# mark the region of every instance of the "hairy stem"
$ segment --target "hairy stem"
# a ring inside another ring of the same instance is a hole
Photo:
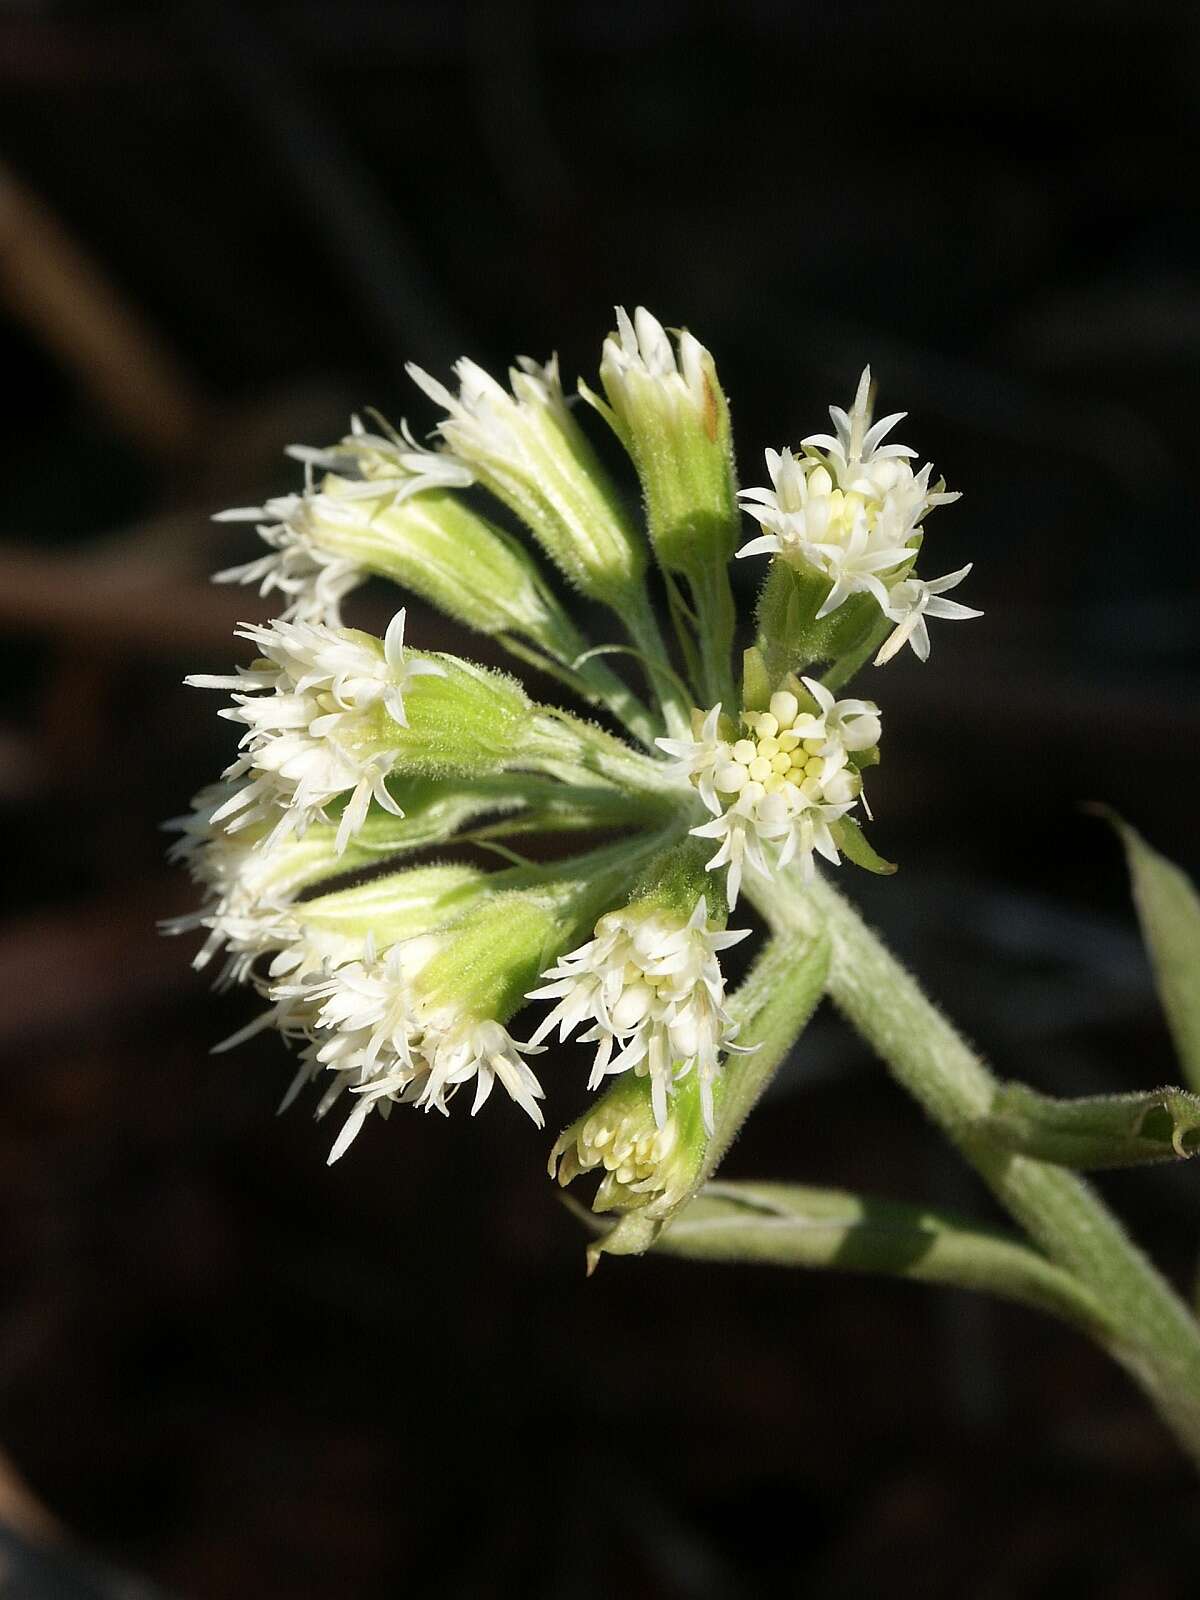
[[[686,1210],[671,1220],[653,1246],[658,1252],[713,1261],[750,1261],[792,1267],[882,1274],[992,1293],[1053,1314],[1094,1337],[1107,1338],[1108,1326],[1094,1297],[1077,1279],[1016,1237],[941,1208],[928,1208],[842,1191],[758,1182],[710,1182]]]
[[[641,655],[649,684],[661,707],[668,734],[675,738],[686,736],[690,727],[690,708],[679,686],[679,680],[671,663],[664,640],[648,596],[643,588],[631,595],[628,606],[619,613],[630,636]]]
[[[805,886],[795,876],[754,897],[773,928],[826,930],[832,944],[828,991],[837,1006],[980,1174],[999,1200],[1049,1256],[1088,1290],[1102,1310],[1110,1331],[1099,1340],[1144,1389],[1188,1453],[1200,1463],[1200,1329],[1187,1308],[1087,1183],[1068,1170],[1008,1151],[995,1142],[985,1126],[998,1083],[991,1072],[838,892],[820,880]]]

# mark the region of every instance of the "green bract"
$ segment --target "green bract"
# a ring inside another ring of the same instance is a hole
[[[516,678],[440,653],[412,653],[415,658],[440,670],[415,679],[405,696],[406,725],[399,724],[380,703],[365,735],[372,748],[394,752],[396,768],[422,776],[483,776],[514,760],[530,736],[533,723],[533,706]]]

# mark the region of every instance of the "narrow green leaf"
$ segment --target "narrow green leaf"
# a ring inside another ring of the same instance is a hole
[[[881,1273],[995,1294],[1029,1304],[1094,1332],[1104,1324],[1100,1308],[1089,1292],[1070,1275],[1010,1233],[990,1228],[956,1213],[847,1192],[771,1183],[711,1182],[686,1211],[668,1224],[653,1246],[659,1252],[701,1260],[744,1261],[795,1267]]]
[[[1157,985],[1185,1079],[1192,1088],[1200,1090],[1200,896],[1187,875],[1155,850],[1125,821],[1107,808],[1096,808],[1116,826],[1125,848],[1134,898]]]
[[[853,818],[846,816],[833,824],[831,828],[836,844],[849,860],[859,867],[878,875],[891,875],[897,871],[897,865],[880,856],[868,842],[860,826]]]
[[[1046,1096],[1016,1082],[999,1087],[989,1115],[983,1120],[983,1130],[1009,1149],[1054,1164],[1089,1170],[1134,1166],[1191,1157],[1200,1147],[1200,1096],[1172,1087],[1137,1093],[1062,1099]]]

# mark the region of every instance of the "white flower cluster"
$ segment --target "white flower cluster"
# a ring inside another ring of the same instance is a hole
[[[472,471],[449,451],[424,448],[413,437],[405,421],[399,432],[377,417],[378,432],[369,431],[358,416],[353,416],[350,434],[330,450],[294,445],[286,453],[305,464],[304,492],[271,498],[261,506],[232,508],[215,516],[217,522],[253,522],[269,553],[214,574],[214,581],[258,586],[260,596],[278,591],[287,601],[279,621],[317,622],[333,627],[341,626],[340,606],[346,595],[366,580],[367,573],[357,558],[341,549],[330,534],[342,526],[352,543],[359,526],[355,503],[365,499],[395,506],[429,490],[467,488],[474,482]],[[313,468],[334,474],[339,481],[336,496],[319,489],[313,483]]]
[[[295,845],[267,851],[257,848],[257,837],[244,831],[229,832],[212,819],[227,809],[245,785],[223,781],[200,792],[194,799],[192,812],[167,822],[166,828],[180,835],[168,853],[169,860],[185,864],[191,877],[205,892],[205,902],[195,911],[163,922],[163,932],[178,934],[205,929],[205,941],[191,963],[200,971],[225,947],[230,953],[215,983],[219,989],[248,979],[257,956],[275,948],[291,936],[289,909],[296,888],[303,884],[303,871],[297,877],[294,860]]]
[[[397,728],[406,727],[403,695],[412,679],[422,675],[445,675],[438,663],[407,657],[403,645],[405,612],[401,609],[391,621],[382,646],[368,637],[311,623],[277,621],[265,626],[244,626],[236,632],[259,647],[263,658],[230,676],[195,674],[185,680],[192,686],[233,690],[234,704],[220,715],[245,726],[239,757],[223,775],[234,788],[209,819],[232,831],[267,819],[275,826],[264,847],[294,831],[299,836],[333,799],[350,791],[339,825],[336,848],[339,855],[364,820],[372,798],[395,814],[398,810],[385,784],[395,758],[372,715],[379,707]]]
[[[739,557],[766,553],[812,569],[829,580],[831,587],[816,617],[828,616],[854,594],[869,593],[896,628],[877,653],[876,666],[891,658],[908,641],[922,661],[930,654],[926,617],[959,621],[982,613],[941,597],[969,574],[971,565],[928,583],[911,574],[921,539],[921,521],[930,509],[959,499],[958,494],[930,487],[931,463],[915,472],[908,462],[917,454],[907,446],[882,442],[906,413],[894,413],[871,425],[869,411],[871,379],[869,366],[863,370],[851,411],[830,407],[835,434],[816,433],[802,440],[802,452],[766,450],[766,461],[772,487],[741,490],[742,507],[766,530],[737,551]]]
[[[729,905],[735,906],[746,866],[765,878],[772,874],[770,850],[777,870],[798,859],[806,876],[812,873],[814,851],[836,865],[840,859],[830,826],[851,811],[862,796],[862,776],[849,757],[877,746],[882,726],[877,705],[863,700],[839,700],[814,678],[802,679],[816,709],[804,710],[797,695],[786,689],[771,695],[768,712],[743,712],[744,736],[732,741],[721,736],[719,706],[710,710],[693,739],[659,739],[659,746],[676,759],[677,770],[693,782],[714,820],[690,829],[695,836],[721,841],[708,870],[726,868]]]
[[[531,1038],[535,1044],[558,1027],[561,1041],[587,1020],[594,1024],[580,1039],[598,1044],[588,1087],[597,1088],[606,1076],[630,1070],[650,1078],[655,1121],[661,1129],[666,1119],[668,1098],[676,1082],[694,1070],[698,1077],[705,1125],[713,1131],[712,1095],[722,1053],[734,1049],[735,1027],[724,1008],[724,980],[717,953],[747,937],[750,930],[727,931],[710,927],[706,902],[700,896],[690,917],[673,916],[660,908],[634,905],[607,914],[598,921],[593,939],[562,958],[542,975],[548,981],[528,998],[559,1000]]]
[[[486,1102],[497,1080],[539,1128],[545,1122],[537,1101],[543,1097],[542,1085],[522,1057],[541,1052],[536,1044],[519,1044],[498,1021],[466,1017],[454,1006],[431,1007],[414,987],[423,967],[441,946],[438,934],[407,938],[378,956],[369,937],[362,958],[340,964],[312,979],[276,984],[267,992],[277,1005],[270,1019],[286,1034],[304,1038],[300,1067],[282,1105],[288,1106],[306,1083],[327,1071],[334,1075],[316,1110],[320,1117],[347,1091],[357,1100],[327,1159],[333,1163],[346,1151],[373,1109],[386,1118],[394,1104],[405,1103],[447,1114],[449,1101],[463,1084],[476,1080],[473,1114]]]
[[[786,893],[823,858],[888,870],[856,830],[865,768],[877,759],[881,714],[870,699],[839,699],[815,677],[794,676],[827,659],[839,684],[861,665],[877,606],[878,663],[908,644],[925,660],[929,619],[979,615],[945,597],[970,568],[927,582],[915,573],[926,513],[954,498],[906,446],[887,442],[902,413],[871,423],[869,368],[848,411],[831,407],[833,430],[766,457],[771,483],[739,497],[762,531],[738,553],[774,556],[753,648],[745,653],[743,712],[732,657],[737,608],[727,574],[740,523],[728,406],[709,350],[639,307],[604,341],[598,394],[579,390],[613,430],[642,488],[640,529],[564,395],[557,363],[518,359],[504,384],[464,358],[448,387],[414,366],[409,374],[441,410],[434,450],[372,415],[329,449],[291,448],[305,472],[302,491],[222,516],[256,524],[266,552],[217,576],[281,598],[280,617],[236,630],[260,658],[228,675],[195,674],[186,682],[232,695],[220,716],[239,725],[238,756],[175,829],[173,852],[203,891],[202,906],[166,929],[203,932],[198,968],[223,953],[217,984],[248,983],[270,1006],[228,1045],[270,1026],[299,1050],[299,1069],[284,1104],[319,1077],[319,1110],[353,1104],[329,1159],[342,1155],[373,1109],[386,1118],[397,1103],[442,1112],[468,1082],[478,1111],[497,1083],[539,1128],[543,1090],[529,1063],[554,1033],[594,1045],[589,1087],[620,1079],[554,1146],[559,1179],[602,1168],[598,1204],[663,1216],[695,1179],[720,1106],[722,1059],[740,1050],[721,954],[749,933],[723,927],[748,872],[764,880],[794,864]],[[396,583],[608,711],[629,739],[531,697],[515,678],[451,655],[406,651],[402,609],[381,639],[341,626],[343,598],[369,575]],[[592,643],[546,577],[543,556],[584,596],[617,612],[630,644]],[[591,829],[633,821],[620,841],[517,857],[501,840],[509,834]],[[492,847],[512,865],[417,861],[415,852],[448,844]],[[666,580],[678,650],[663,637],[644,578],[652,557]],[[509,1032],[523,998],[550,1003],[526,1043]],[[631,685],[598,658],[618,650],[639,663],[645,687]],[[332,880],[400,857],[403,867],[345,885]],[[524,531],[488,519],[487,496]],[[842,626],[812,626],[852,601]]]

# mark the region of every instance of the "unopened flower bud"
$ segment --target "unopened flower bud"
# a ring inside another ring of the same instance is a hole
[[[685,1078],[672,1098],[661,1126],[656,1119],[650,1084],[633,1074],[618,1079],[585,1113],[559,1136],[551,1151],[548,1170],[562,1187],[595,1171],[602,1177],[591,1205],[595,1212],[645,1210],[650,1218],[668,1213],[695,1181],[708,1141],[702,1110],[699,1079]]]
[[[645,499],[648,531],[659,562],[670,571],[694,575],[729,562],[736,541],[738,516],[728,409],[711,354],[686,330],[678,333],[674,344],[658,320],[642,306],[631,318],[618,306],[618,330],[605,340],[600,372],[607,404],[581,385],[584,396],[605,416],[634,461]]]
[[[467,464],[481,483],[523,520],[558,567],[584,593],[619,609],[639,587],[646,567],[643,548],[589,442],[565,403],[555,357],[543,366],[525,357],[510,372],[511,393],[473,362],[464,358],[454,365],[460,388],[457,396],[414,364],[407,369],[417,384],[447,413],[438,430],[455,456]]]

